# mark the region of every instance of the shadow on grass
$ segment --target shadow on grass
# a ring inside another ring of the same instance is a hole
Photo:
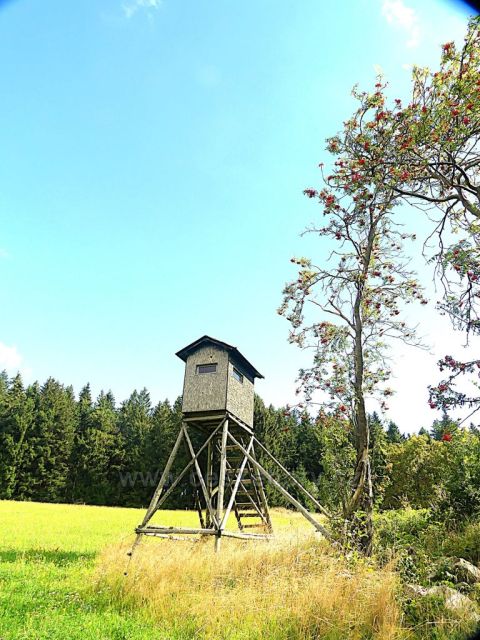
[[[0,562],[14,563],[21,561],[34,563],[39,562],[53,564],[57,566],[65,566],[85,560],[91,560],[96,556],[96,552],[82,552],[55,550],[32,549],[21,551],[13,549],[0,550]]]

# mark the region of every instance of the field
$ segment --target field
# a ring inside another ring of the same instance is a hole
[[[139,510],[1,501],[0,506],[0,604],[0,638],[5,640],[36,639],[89,639],[158,638],[154,625],[144,620],[143,616],[111,605],[106,597],[91,588],[96,556],[101,548],[114,541],[126,539],[139,518]]]
[[[326,544],[315,537],[299,515],[282,510],[273,510],[274,525],[279,534],[274,542],[255,543],[224,539],[221,554],[213,554],[213,541],[193,543],[146,539],[138,548],[126,577],[127,551],[133,539],[132,531],[144,512],[134,509],[12,502],[2,501],[0,505],[0,639],[75,640],[148,640],[209,638],[236,640],[268,638],[282,640],[323,638],[327,640],[413,638],[412,633],[402,629],[402,616],[396,597],[399,584],[394,573],[387,569],[381,571],[359,561],[352,564],[334,556]],[[196,513],[177,511],[168,513],[170,523],[187,525],[195,523]]]

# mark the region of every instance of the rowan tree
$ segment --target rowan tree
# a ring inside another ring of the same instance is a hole
[[[278,311],[291,322],[290,342],[313,351],[312,367],[300,371],[298,393],[303,393],[306,403],[313,403],[317,391],[323,392],[322,405],[352,423],[355,435],[356,459],[350,497],[345,503],[343,515],[346,521],[353,521],[359,548],[366,554],[371,552],[373,495],[369,452],[370,432],[366,406],[368,398],[377,397],[383,410],[394,390],[387,385],[391,373],[387,359],[389,343],[397,338],[411,344],[418,344],[414,331],[401,317],[403,304],[416,300],[426,304],[421,288],[408,268],[403,249],[404,240],[412,237],[393,221],[392,212],[396,197],[391,189],[360,175],[357,158],[349,156],[346,142],[359,123],[347,122],[343,137],[337,136],[329,141],[328,148],[336,157],[334,174],[325,178],[325,186],[321,190],[306,189],[304,194],[320,203],[326,225],[311,226],[306,232],[328,238],[331,252],[326,265],[317,265],[307,258],[291,258],[299,266],[298,279],[285,286],[283,303]]]
[[[435,222],[434,234],[437,240],[437,252],[434,257],[438,275],[444,287],[444,296],[439,308],[449,315],[455,327],[465,331],[467,335],[480,333],[480,102],[480,18],[470,20],[464,45],[458,49],[453,41],[443,45],[440,69],[433,73],[423,69],[414,71],[413,102],[419,105],[423,117],[414,119],[411,114],[404,122],[404,129],[412,138],[404,160],[410,167],[408,180],[396,189],[410,201],[436,207],[430,213]],[[469,406],[473,413],[480,408],[479,394],[457,391],[456,384],[459,378],[475,372],[474,378],[478,378],[478,361],[470,358],[466,363],[447,355],[439,363],[440,369],[449,371],[449,375],[438,384],[430,388],[430,407],[443,409],[459,406]]]
[[[344,151],[357,162],[342,166],[344,180],[370,180],[377,185],[388,185],[397,198],[426,212],[432,222],[431,231],[424,246],[435,268],[436,276],[443,286],[443,298],[439,305],[440,312],[450,316],[455,328],[466,331],[467,336],[480,331],[480,17],[470,21],[463,46],[459,48],[452,41],[443,45],[439,69],[435,71],[417,67],[413,68],[412,91],[408,104],[404,105],[401,99],[388,100],[386,92],[388,86],[380,77],[373,92],[353,91],[359,105],[349,123],[348,135],[332,139],[332,145],[344,147]],[[463,363],[455,359],[444,358],[440,364],[441,368],[450,370],[450,375],[430,390],[430,407],[442,408],[467,404],[480,409],[480,397],[457,391],[454,386],[459,373],[466,374],[476,368],[476,359]]]

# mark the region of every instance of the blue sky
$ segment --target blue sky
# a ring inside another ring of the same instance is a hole
[[[462,38],[469,14],[466,5],[438,0],[352,0],[341,2],[258,0],[239,3],[225,0],[85,0],[81,2],[13,0],[0,3],[0,59],[2,136],[0,182],[0,282],[3,312],[0,323],[0,367],[22,371],[27,381],[53,376],[78,389],[89,380],[95,393],[110,386],[119,402],[135,388],[148,387],[154,400],[180,395],[184,366],[173,353],[205,333],[238,346],[266,377],[257,387],[264,400],[278,405],[293,401],[294,379],[306,355],[287,343],[288,323],[276,315],[284,283],[295,274],[288,259],[293,255],[323,255],[326,248],[298,236],[319,210],[301,194],[304,187],[318,185],[318,162],[328,161],[323,140],[337,131],[354,106],[349,92],[354,83],[370,88],[380,65],[398,97],[408,92],[410,64],[437,65],[441,42]],[[436,380],[435,360],[461,343],[431,310],[417,318],[432,340],[432,354],[396,351],[398,395],[390,412],[404,430],[413,432],[436,417],[426,406],[426,384]]]

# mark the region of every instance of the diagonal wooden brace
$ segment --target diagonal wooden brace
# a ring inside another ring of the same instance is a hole
[[[198,461],[198,454],[196,455],[194,450],[186,427],[183,422],[182,427],[183,431],[186,442],[194,463],[196,471],[204,496],[209,513],[215,528],[218,528],[218,524],[217,516],[213,508],[208,491],[207,487],[204,480]]]
[[[169,474],[183,437],[183,431],[180,430],[175,443],[156,489],[141,525],[144,526],[148,522],[155,511],[157,503],[167,480]]]
[[[270,459],[279,467],[296,486],[299,489],[308,497],[319,510],[322,513],[328,517],[331,517],[330,514],[311,494],[279,461],[275,458],[261,442],[255,437],[255,444],[258,444],[262,451],[267,454]]]
[[[171,494],[176,487],[183,478],[188,471],[194,464],[194,459],[191,459],[187,464],[182,471],[177,477],[170,487],[160,499],[157,504],[155,510],[158,510],[159,508]],[[213,439],[218,432],[222,427],[226,419],[223,419],[218,426],[214,429],[210,435],[200,448],[196,454],[195,459],[198,457]]]
[[[328,539],[331,540],[331,536],[327,530],[312,517],[308,510],[304,508],[302,504],[291,495],[287,490],[283,488],[281,484],[272,477],[247,451],[234,437],[230,432],[228,436],[232,442],[238,446],[238,447],[249,460],[272,485],[293,504],[312,525]]]

